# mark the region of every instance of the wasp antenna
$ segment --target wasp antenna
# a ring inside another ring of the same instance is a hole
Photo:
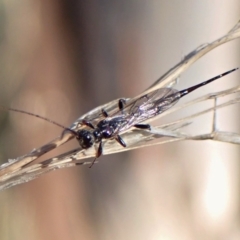
[[[16,112],[32,116],[39,118],[55,125],[65,130],[69,130],[70,131],[76,135],[76,132],[71,129],[64,126],[52,120],[45,117],[41,116],[40,115],[29,112],[26,111],[13,108],[6,107],[2,106],[0,106],[0,107],[2,110]]]

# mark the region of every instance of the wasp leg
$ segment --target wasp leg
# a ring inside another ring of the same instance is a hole
[[[96,156],[92,162],[89,168],[91,168],[94,164],[97,158],[99,158],[102,154],[103,150],[102,141],[100,143],[97,151]]]
[[[127,146],[123,139],[118,135],[117,135],[115,139],[121,146],[126,147]]]
[[[126,100],[124,99],[119,99],[118,106],[120,111],[121,110],[122,111],[123,110],[125,103],[126,105]]]
[[[86,120],[82,120],[82,122],[81,123],[86,126],[91,127],[89,128],[95,129],[95,128],[92,123]]]
[[[135,124],[134,127],[141,129],[151,130],[151,126],[148,124]]]
[[[102,108],[102,113],[105,118],[108,117],[108,113],[103,109]]]

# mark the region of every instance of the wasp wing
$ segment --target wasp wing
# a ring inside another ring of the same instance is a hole
[[[107,119],[114,119],[120,124],[116,130],[117,134],[130,128],[134,125],[143,122],[160,114],[170,108],[177,103],[180,97],[177,90],[170,88],[162,88],[153,91],[149,93],[136,98],[130,99],[125,99],[126,103],[123,110],[119,110],[118,105],[118,100],[113,101],[100,107],[98,107],[84,115],[72,124],[71,128],[75,130],[82,128],[81,123],[82,119],[86,119],[91,122],[95,125],[104,118],[101,109],[103,109],[108,112],[109,116]]]
[[[122,118],[122,123],[118,129],[118,133],[126,130],[130,128],[136,124],[143,122],[160,114],[170,108],[177,103],[180,98],[179,91],[171,88],[162,88],[153,91],[147,94],[145,94],[136,99],[129,100],[124,107],[123,110],[119,110],[114,114],[109,117],[110,119],[117,118]]]

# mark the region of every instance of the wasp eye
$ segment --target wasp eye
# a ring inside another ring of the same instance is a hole
[[[85,130],[81,130],[77,132],[77,137],[76,137],[81,147],[85,149],[89,148],[93,145],[94,141],[94,139],[93,134],[89,131]]]

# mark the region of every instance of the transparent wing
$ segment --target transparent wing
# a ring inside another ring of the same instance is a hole
[[[118,132],[127,130],[134,125],[143,122],[160,114],[170,108],[177,103],[180,98],[180,94],[177,90],[170,88],[163,88],[156,90],[149,93],[141,96],[137,99],[134,99],[127,102],[122,111],[119,110],[114,114],[109,117],[112,118],[121,117],[127,121],[119,127]]]
[[[90,121],[95,125],[100,121],[105,118],[102,113],[103,108],[109,115],[109,119],[118,118],[121,123],[118,128],[117,133],[124,131],[130,128],[134,125],[145,121],[165,111],[170,108],[177,103],[180,97],[177,90],[170,88],[162,88],[153,91],[149,93],[136,98],[130,99],[125,99],[126,103],[123,110],[119,110],[118,103],[119,99],[110,102],[104,105],[105,106],[98,107],[85,114],[74,122],[71,127],[74,131],[87,127],[80,124],[83,119]]]

